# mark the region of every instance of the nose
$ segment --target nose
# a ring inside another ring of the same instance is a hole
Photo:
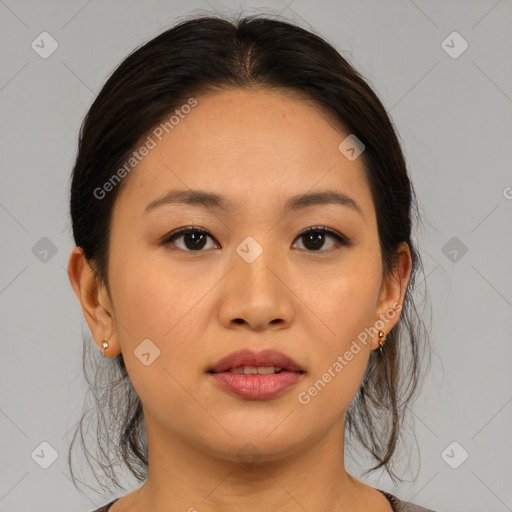
[[[221,324],[230,329],[245,327],[258,332],[270,328],[279,330],[291,326],[295,310],[293,288],[285,268],[285,262],[269,250],[264,249],[254,261],[246,260],[234,250],[232,268],[223,281],[221,301],[218,314]]]

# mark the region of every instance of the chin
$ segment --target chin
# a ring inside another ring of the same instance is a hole
[[[241,462],[250,466],[258,462],[270,462],[285,458],[298,451],[302,444],[298,438],[296,429],[288,429],[275,428],[279,423],[274,424],[273,428],[262,427],[257,429],[254,425],[240,424],[238,429],[228,431],[233,434],[232,438],[228,434],[218,436],[214,439],[202,439],[207,444],[205,448],[211,455],[220,459],[233,462]]]

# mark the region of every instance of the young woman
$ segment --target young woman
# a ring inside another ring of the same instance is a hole
[[[377,464],[370,470],[385,468],[391,476],[406,408],[417,393],[422,349],[426,339],[412,299],[414,278],[422,263],[410,236],[417,205],[397,136],[384,107],[366,82],[333,47],[316,35],[290,23],[262,17],[244,18],[235,22],[217,17],[198,17],[179,23],[130,54],[112,74],[95,100],[82,126],[71,188],[71,214],[75,244],[68,266],[70,280],[97,346],[114,374],[93,388],[105,430],[97,433],[98,458],[112,483],[118,483],[108,449],[112,444],[125,465],[144,485],[97,510],[103,512],[236,511],[427,511],[349,475],[344,460],[349,438],[366,448]]]

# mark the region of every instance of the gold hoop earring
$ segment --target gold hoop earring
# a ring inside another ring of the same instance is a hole
[[[385,333],[381,330],[379,330],[379,350],[381,354],[382,352],[382,348],[386,339],[386,337]]]

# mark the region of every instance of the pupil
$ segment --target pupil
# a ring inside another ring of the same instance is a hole
[[[324,240],[324,234],[322,233],[311,233],[306,235],[308,241],[305,246],[308,247],[308,242],[310,241],[312,242],[313,248],[314,249],[319,249],[322,247]]]
[[[190,233],[185,235],[185,243],[188,249],[201,249],[204,245],[204,240],[205,238],[203,233]],[[192,244],[190,244],[186,243],[190,240],[192,240]],[[202,246],[201,242],[203,242]]]

